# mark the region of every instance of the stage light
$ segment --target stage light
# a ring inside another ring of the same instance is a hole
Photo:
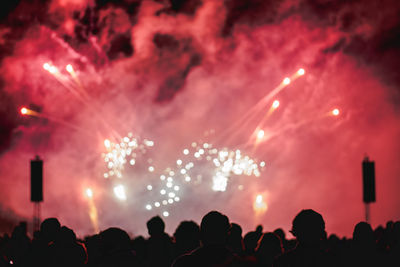
[[[283,81],[283,84],[287,85],[290,84],[291,81],[290,78],[286,77]]]
[[[165,211],[164,210],[163,215],[164,217],[168,217],[169,216],[169,212]]]
[[[275,100],[272,105],[272,108],[275,109],[279,107],[280,103],[278,100]]]
[[[302,68],[300,68],[297,72],[298,75],[304,75],[305,74],[305,70]]]

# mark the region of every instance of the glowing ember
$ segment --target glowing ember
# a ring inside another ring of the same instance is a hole
[[[300,68],[297,72],[298,75],[304,75],[305,74],[305,70],[302,68]]]
[[[340,112],[339,109],[335,108],[336,109],[332,110],[332,115],[337,116],[341,113]]]
[[[278,100],[275,100],[272,105],[272,108],[275,109],[279,107],[280,103]]]
[[[20,109],[20,112],[23,116],[24,115],[28,114],[28,109],[24,107]]]
[[[260,194],[258,195],[257,195],[253,205],[253,208],[256,213],[262,213],[266,212],[268,207],[265,201],[264,200],[263,196]]]
[[[291,82],[290,78],[286,77],[283,81],[283,84],[286,85],[290,84]]]
[[[93,196],[93,192],[91,188],[87,188],[85,191],[87,197],[92,198]]]
[[[263,138],[265,134],[264,130],[259,130],[257,133],[257,139],[262,139]]]
[[[47,71],[49,71],[51,66],[49,63],[44,63],[43,65],[43,69]]]
[[[74,70],[71,64],[69,64],[66,66],[66,70],[70,73],[74,72]]]

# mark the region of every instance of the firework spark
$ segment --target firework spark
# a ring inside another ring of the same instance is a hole
[[[235,176],[252,176],[259,177],[261,173],[261,169],[265,168],[265,162],[258,163],[253,159],[248,156],[243,154],[241,150],[230,150],[226,148],[218,149],[209,143],[201,143],[193,142],[190,147],[183,149],[181,157],[176,160],[176,166],[167,168],[164,173],[159,176],[159,194],[155,199],[151,199],[144,207],[148,210],[155,208],[167,209],[166,207],[182,200],[186,197],[183,190],[187,186],[192,186],[202,184],[208,177],[212,182],[209,190],[223,192],[227,190],[230,180]],[[152,185],[148,185],[147,188],[149,191],[154,189]]]
[[[108,139],[104,140],[104,145],[106,152],[102,154],[105,163],[106,163],[108,171],[103,174],[104,178],[109,178],[115,176],[122,179],[124,167],[128,162],[132,166],[136,164],[137,157],[146,153],[148,149],[154,146],[154,142],[146,139],[141,142],[139,138],[135,138],[131,132],[128,135],[122,138],[116,143],[112,142]],[[148,169],[150,172],[154,171],[154,167],[149,165]]]

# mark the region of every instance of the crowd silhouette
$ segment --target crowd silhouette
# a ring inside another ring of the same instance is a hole
[[[146,267],[227,266],[281,267],[300,266],[316,267],[327,266],[400,266],[400,222],[388,222],[385,227],[379,226],[374,231],[368,223],[362,221],[356,225],[351,239],[339,238],[333,234],[327,236],[323,217],[314,210],[308,209],[299,212],[293,220],[291,232],[296,239],[288,240],[284,231],[280,228],[266,233],[261,225],[254,230],[243,235],[241,226],[230,222],[227,216],[216,211],[211,211],[204,216],[200,225],[193,221],[182,221],[171,238],[165,231],[165,222],[158,216],[151,218],[147,223],[149,238],[139,236],[133,239],[121,228],[109,228],[97,234],[78,240],[73,230],[61,224],[56,218],[45,219],[31,240],[28,236],[26,223],[21,223],[15,227],[11,235],[5,234],[0,239],[0,266],[32,266],[36,267],[61,266],[121,267],[130,266]]]

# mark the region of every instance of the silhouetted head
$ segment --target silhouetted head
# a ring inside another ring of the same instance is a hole
[[[256,230],[257,233],[260,234],[260,238],[263,232],[263,226],[261,225],[257,225]]]
[[[211,211],[204,216],[201,223],[200,227],[201,239],[203,245],[225,245],[226,243],[229,230],[230,226],[228,217],[216,211]]]
[[[245,249],[247,253],[253,254],[254,253],[257,246],[259,240],[261,236],[259,232],[255,231],[250,231],[252,232],[249,232],[245,235],[243,240]]]
[[[311,209],[302,210],[293,220],[291,233],[294,235],[300,244],[304,244],[311,245],[320,243],[326,236],[325,227],[325,223],[322,216],[318,213]]]
[[[281,240],[276,234],[272,233],[267,233],[263,234],[258,243],[257,250],[256,248],[257,253],[256,254],[258,259],[265,258],[272,259],[272,260],[283,253],[282,243]]]
[[[155,236],[163,234],[165,229],[165,224],[161,217],[157,216],[154,217],[153,217],[147,222],[147,226],[148,232],[150,236]]]
[[[371,226],[368,223],[364,222],[359,222],[355,227],[353,233],[353,240],[356,244],[363,245],[373,245],[375,242],[374,237],[374,233]]]
[[[119,228],[109,228],[99,233],[100,234],[101,246],[103,252],[105,252],[105,253],[119,249],[129,249],[130,247],[130,238],[128,234],[123,230]]]
[[[198,224],[193,221],[184,221],[180,223],[175,232],[174,235],[177,244],[178,243],[193,243],[199,244],[200,236],[200,229],[198,225]]]
[[[286,236],[284,230],[280,228],[276,228],[278,229],[274,230],[274,232],[281,240],[283,242],[286,240]]]
[[[232,236],[239,238],[239,237],[242,238],[242,230],[241,226],[235,223],[231,223],[230,234]]]
[[[54,241],[56,240],[59,234],[61,226],[59,221],[55,218],[47,218],[41,223],[40,228],[40,236],[45,242],[49,242]]]
[[[76,235],[73,230],[65,226],[64,226],[60,228],[59,241],[70,244],[76,242]]]
[[[11,236],[13,238],[21,238],[26,236],[27,230],[27,223],[25,222],[20,222],[14,229]]]
[[[243,247],[242,230],[241,226],[235,223],[231,223],[231,225],[227,241],[227,245],[233,252],[237,254],[241,254],[243,251]]]

